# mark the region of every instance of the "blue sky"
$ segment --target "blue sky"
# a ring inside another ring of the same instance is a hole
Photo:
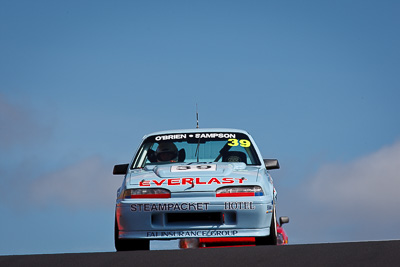
[[[111,176],[113,164],[129,162],[143,135],[154,131],[195,127],[196,102],[200,109],[200,127],[225,127],[245,129],[253,135],[265,158],[279,158],[282,170],[272,171],[278,193],[278,216],[288,215],[292,221],[285,227],[291,244],[369,240],[400,239],[400,216],[396,212],[399,206],[400,170],[400,50],[399,19],[400,3],[396,1],[146,1],[6,1],[0,1],[0,213],[1,255],[17,254],[113,251],[113,233],[115,192],[121,183],[121,177]]]

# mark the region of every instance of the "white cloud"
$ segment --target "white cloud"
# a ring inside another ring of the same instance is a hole
[[[47,139],[50,133],[50,129],[31,114],[35,113],[28,107],[11,103],[4,95],[0,93],[0,124],[2,129],[0,132],[0,144],[2,148],[9,148],[17,144],[35,143],[39,140],[43,141]]]
[[[122,177],[116,177],[112,175],[112,164],[108,164],[98,157],[91,157],[58,171],[46,175],[40,178],[35,180],[29,188],[30,196],[33,202],[40,205],[62,204],[71,207],[75,207],[79,208],[113,206],[116,196],[116,191],[122,182]]]
[[[391,146],[385,147],[376,152],[346,164],[330,164],[321,167],[309,184],[311,198],[331,207],[343,210],[347,210],[356,208],[365,211],[370,211],[379,209],[388,211],[397,209],[400,205],[400,196],[399,192],[400,186],[400,141]]]
[[[295,203],[290,208],[293,219],[290,227],[298,243],[302,243],[374,240],[399,239],[398,225],[400,224],[400,215],[397,211],[400,206],[400,142],[396,142],[390,146],[384,147],[377,151],[348,163],[335,163],[323,165],[311,179],[295,191],[291,196],[297,200],[301,199],[306,208],[299,210]]]

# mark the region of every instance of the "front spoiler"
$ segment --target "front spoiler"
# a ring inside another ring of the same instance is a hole
[[[270,228],[254,229],[219,229],[197,230],[190,229],[184,230],[162,231],[119,231],[119,238],[124,239],[134,239],[138,238],[151,239],[168,239],[191,238],[201,238],[208,237],[212,238],[219,237],[253,237],[268,236],[270,233]]]

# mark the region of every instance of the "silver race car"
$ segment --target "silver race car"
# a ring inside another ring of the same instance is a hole
[[[222,237],[255,237],[256,243],[260,245],[277,243],[276,213],[275,209],[276,193],[269,170],[280,168],[277,159],[263,159],[253,139],[246,131],[234,129],[189,129],[158,132],[145,136],[132,161],[128,164],[115,165],[113,175],[126,175],[117,193],[115,220],[115,246],[117,251],[130,250],[147,250],[151,240]]]

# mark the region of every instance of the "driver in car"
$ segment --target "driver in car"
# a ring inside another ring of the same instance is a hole
[[[175,144],[171,142],[162,142],[164,143],[160,143],[156,150],[156,155],[158,163],[159,162],[177,162],[178,160],[178,150]]]

